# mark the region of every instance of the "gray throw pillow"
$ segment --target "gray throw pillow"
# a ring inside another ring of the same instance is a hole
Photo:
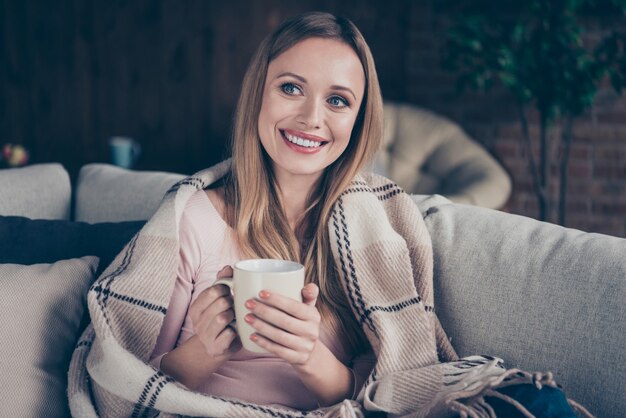
[[[87,164],[81,168],[76,187],[75,220],[90,223],[148,220],[159,206],[164,195],[171,187],[187,176],[167,172],[130,170],[107,164]]]
[[[21,216],[33,219],[51,219],[68,220],[70,216],[71,192],[71,187],[69,175],[63,166],[57,163],[50,163],[46,164],[37,164],[25,167],[0,170],[0,215],[11,216]]]
[[[68,368],[85,307],[86,292],[93,281],[99,258],[90,256],[77,259],[64,260],[51,264],[20,265],[16,264],[0,264],[0,319],[0,333],[2,337],[0,363],[0,416],[23,417],[70,417],[66,392]]]

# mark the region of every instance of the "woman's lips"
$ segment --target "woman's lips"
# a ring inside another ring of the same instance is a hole
[[[304,132],[288,129],[284,129],[280,132],[286,133],[292,136],[298,137],[304,139],[310,140],[323,143],[328,142],[327,140],[321,137],[312,134],[308,134]]]
[[[285,129],[286,130],[279,130],[282,138],[289,148],[297,152],[307,154],[312,154],[320,151],[320,150],[329,142],[322,138],[314,135],[306,134],[302,132]],[[294,142],[294,141],[302,142],[300,144]]]

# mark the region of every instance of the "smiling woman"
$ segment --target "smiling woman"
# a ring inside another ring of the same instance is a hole
[[[311,38],[300,42],[279,56],[270,63],[267,73],[258,125],[259,135],[264,149],[270,157],[272,168],[281,189],[290,188],[296,185],[300,188],[310,189],[320,177],[324,169],[337,160],[347,147],[360,108],[365,86],[364,71],[357,55],[349,45],[335,39]]]
[[[568,405],[559,389],[538,391],[535,386],[556,386],[551,376],[504,369],[500,359],[481,355],[458,359],[434,313],[432,245],[423,218],[411,198],[389,179],[362,172],[377,151],[382,137],[382,101],[372,55],[360,32],[349,20],[324,13],[307,13],[285,22],[263,41],[245,76],[235,118],[232,159],[182,181],[167,194],[160,209],[128,246],[126,255],[91,287],[90,305],[94,326],[77,346],[70,382],[70,405],[75,416],[96,416],[84,403],[94,398],[100,416],[152,416],[154,409],[187,416],[305,417],[306,411],[328,406],[312,415],[330,417],[362,417],[365,410],[387,412],[394,416],[447,416],[454,412],[483,417],[498,408],[489,406],[488,397],[504,398],[504,404],[528,412],[514,398],[554,400],[562,412]],[[305,285],[296,284],[301,298],[288,298],[274,287],[259,288],[234,310],[230,288],[216,281],[233,275],[232,266],[243,259],[286,259],[304,265]],[[232,325],[234,320],[252,330],[246,349]],[[494,391],[494,387],[531,383],[521,390]]]
[[[224,178],[193,199],[201,209],[187,208],[181,221],[190,229],[207,231],[205,236],[193,236],[202,248],[209,237],[225,244],[232,240],[232,251],[216,250],[221,256],[210,255],[211,263],[192,260],[184,298],[173,298],[171,304],[181,315],[168,314],[153,356],[153,364],[187,385],[207,393],[245,398],[250,401],[283,405],[300,409],[311,409],[319,405],[329,405],[356,395],[373,366],[374,358],[362,329],[352,314],[332,259],[328,223],[333,204],[377,151],[382,137],[382,100],[371,53],[358,29],[348,20],[323,13],[309,13],[286,22],[262,43],[245,76],[235,118],[232,167]],[[305,267],[307,284],[303,290],[303,301],[287,312],[279,309],[277,296],[250,302],[252,316],[246,318],[257,330],[253,341],[273,354],[274,358],[246,353],[227,324],[234,318],[230,294],[222,286],[212,287],[218,272],[242,258],[271,258],[300,261]],[[206,322],[222,324],[205,331],[184,325],[194,322],[183,317],[189,304],[190,311],[203,310]],[[217,237],[207,226],[207,219],[213,218],[217,225],[227,225]],[[253,373],[254,367],[271,367],[274,378],[268,380],[265,372]],[[256,375],[260,390],[248,390]],[[178,340],[165,335],[177,335],[182,323],[183,332]],[[202,358],[207,351],[216,354],[211,358]]]

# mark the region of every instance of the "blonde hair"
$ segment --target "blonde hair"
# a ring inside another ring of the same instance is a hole
[[[320,12],[312,12],[300,15],[285,22],[264,39],[252,60],[245,75],[235,115],[232,143],[232,168],[224,183],[226,219],[235,229],[240,247],[245,256],[294,260],[306,265],[306,283],[316,283],[321,290],[317,305],[324,321],[352,351],[359,352],[367,348],[367,340],[352,313],[339,279],[331,251],[328,224],[334,203],[355,177],[370,161],[379,148],[382,137],[382,100],[373,58],[364,38],[354,24],[347,19]],[[336,39],[352,47],[360,60],[365,74],[365,91],[348,146],[342,155],[326,169],[317,186],[310,194],[299,232],[306,237],[302,245],[287,221],[269,158],[262,146],[258,132],[258,121],[269,62],[299,42],[312,37]]]

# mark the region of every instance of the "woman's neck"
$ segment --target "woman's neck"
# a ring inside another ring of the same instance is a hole
[[[277,180],[286,217],[291,228],[295,233],[302,228],[298,228],[305,210],[308,204],[310,193],[317,186],[320,176],[292,176],[282,179],[277,176]]]

